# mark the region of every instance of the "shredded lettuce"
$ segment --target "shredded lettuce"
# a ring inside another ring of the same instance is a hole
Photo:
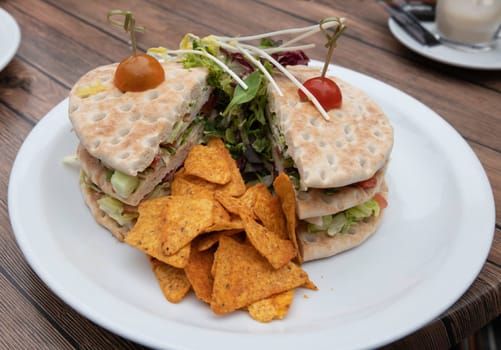
[[[373,216],[378,217],[380,214],[380,207],[376,200],[371,199],[361,204],[336,214],[324,216],[322,218],[322,225],[308,224],[308,231],[312,233],[319,232],[327,232],[328,236],[333,236],[339,233],[348,233],[353,224],[366,220]]]
[[[124,214],[124,207],[123,203],[116,199],[108,195],[104,195],[99,199],[97,201],[100,209],[103,211],[113,219],[120,225],[123,226],[129,223],[137,217],[137,213],[131,214]]]
[[[101,189],[94,184],[88,180],[87,176],[82,170],[80,180],[84,183],[86,187],[98,193],[101,193],[102,191]]]

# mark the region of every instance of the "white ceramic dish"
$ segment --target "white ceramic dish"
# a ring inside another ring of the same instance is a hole
[[[391,17],[388,21],[389,29],[398,41],[411,50],[423,56],[439,62],[464,68],[483,70],[496,70],[501,69],[501,39],[497,39],[491,50],[484,51],[450,46],[446,45],[428,46],[421,45],[403,30]],[[434,23],[423,23],[423,25],[432,32],[436,33],[436,27]]]
[[[284,320],[263,324],[253,321],[244,311],[221,317],[214,315],[207,306],[192,295],[178,304],[170,304],[163,297],[144,254],[125,244],[117,242],[110,234],[95,223],[81,198],[78,187],[78,170],[61,164],[63,157],[74,153],[77,143],[67,115],[67,100],[63,101],[44,117],[26,139],[19,152],[10,177],[9,194],[9,212],[16,239],[30,265],[46,284],[69,305],[96,323],[127,338],[154,348],[185,349],[232,349],[287,348],[344,349],[376,347],[398,339],[423,326],[445,310],[458,299],[476,278],[489,252],[494,232],[494,208],[492,192],[483,168],[469,146],[449,124],[420,102],[398,90],[379,81],[341,67],[331,67],[335,74],[368,92],[387,113],[395,128],[395,144],[387,179],[390,188],[389,205],[383,222],[377,233],[361,246],[337,256],[303,265],[320,291],[298,289],[291,310]]]
[[[21,33],[18,25],[14,18],[7,12],[4,9],[0,8],[0,72],[9,63],[14,56],[18,49],[21,39]]]

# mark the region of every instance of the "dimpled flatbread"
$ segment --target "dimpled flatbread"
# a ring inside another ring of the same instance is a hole
[[[69,95],[69,116],[75,132],[83,146],[92,156],[100,160],[109,167],[134,177],[150,165],[159,151],[160,144],[167,143],[177,122],[193,119],[200,108],[210,95],[210,89],[206,85],[207,70],[203,68],[186,69],[178,62],[161,63],[165,73],[165,80],[155,88],[140,92],[129,92],[123,93],[112,83],[117,63],[99,67],[82,76],[73,87]],[[85,94],[79,93],[84,89],[92,90],[92,86],[99,86],[95,93]]]
[[[274,134],[280,133],[284,137],[287,148],[286,154],[291,157],[298,169],[302,188],[334,188],[347,185],[370,178],[387,163],[393,146],[393,129],[388,119],[380,107],[364,92],[337,78],[331,77],[341,89],[343,98],[342,107],[328,111],[330,121],[325,120],[311,102],[300,102],[297,92],[298,88],[285,76],[277,74],[275,80],[283,92],[282,97],[273,89],[269,87],[269,113]],[[319,69],[305,66],[292,66],[287,68],[302,82],[312,77],[321,75]]]

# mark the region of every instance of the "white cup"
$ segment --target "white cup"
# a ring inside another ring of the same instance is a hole
[[[442,37],[453,42],[474,45],[492,45],[497,37],[498,31],[501,25],[501,0],[438,0],[436,7],[436,21],[437,29]]]

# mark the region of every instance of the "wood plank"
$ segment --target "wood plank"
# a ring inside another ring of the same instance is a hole
[[[61,85],[26,62],[15,58],[0,74],[0,103],[4,103],[9,108],[15,111],[23,117],[27,118],[34,123],[38,121],[55,106],[58,102],[67,97],[68,89]]]
[[[49,322],[40,311],[24,298],[24,297],[15,286],[11,285],[10,281],[1,272],[0,274],[0,301],[0,313],[2,316],[2,327],[0,327],[0,348],[5,349],[25,349],[30,348],[35,349],[73,349],[74,346],[58,332],[54,330],[54,325]]]
[[[17,55],[26,60],[34,57],[38,58],[30,62],[40,70],[67,87],[71,87],[78,78],[86,72],[100,65],[111,63],[124,56],[128,53],[127,44],[116,40],[111,40],[109,35],[83,22],[78,21],[72,16],[51,6],[44,2],[33,0],[25,0],[22,6],[10,2],[5,4],[5,9],[13,15],[23,29],[23,38]]]

